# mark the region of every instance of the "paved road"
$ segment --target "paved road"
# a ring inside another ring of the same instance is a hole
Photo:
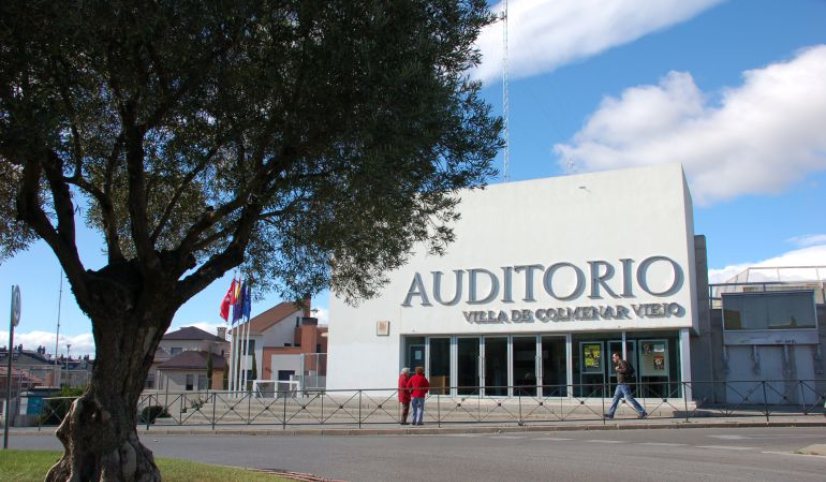
[[[558,481],[591,480],[679,481],[696,480],[731,481],[825,481],[826,477],[826,457],[797,455],[793,452],[812,444],[826,444],[826,427],[767,427],[763,428],[734,428],[649,429],[608,431],[526,432],[335,436],[303,435],[292,436],[211,434],[197,435],[143,434],[142,439],[158,456],[189,459],[220,464],[309,473],[329,479],[366,482],[411,479],[442,481],[554,480]],[[11,448],[32,449],[60,449],[54,437],[16,434]]]

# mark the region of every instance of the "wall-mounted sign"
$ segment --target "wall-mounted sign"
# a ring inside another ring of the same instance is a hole
[[[390,320],[382,320],[377,322],[376,327],[376,336],[389,336],[390,332]]]
[[[686,309],[678,303],[658,303],[619,305],[608,305],[569,307],[511,310],[488,310],[462,311],[465,321],[476,324],[519,323],[532,323],[536,322],[547,323],[565,322],[589,320],[620,320],[633,319],[632,314],[636,319],[683,317]]]
[[[632,258],[619,259],[615,264],[602,260],[587,261],[585,267],[566,262],[560,262],[547,266],[540,264],[505,266],[495,271],[479,268],[453,270],[452,287],[443,290],[444,271],[429,272],[429,283],[425,282],[426,276],[418,272],[414,273],[409,289],[401,305],[407,307],[417,305],[427,307],[435,303],[446,306],[453,306],[463,302],[468,305],[485,305],[493,302],[510,303],[517,301],[528,303],[537,302],[537,295],[559,301],[572,301],[586,296],[591,300],[612,299],[631,299],[642,293],[657,297],[669,297],[679,292],[684,282],[684,269],[674,260],[666,256],[651,256],[637,264]],[[655,270],[659,272],[656,283],[652,283],[651,274]],[[664,287],[661,282],[667,278],[670,286]],[[521,293],[514,293],[514,287],[521,287]],[[560,284],[559,278],[567,280]]]

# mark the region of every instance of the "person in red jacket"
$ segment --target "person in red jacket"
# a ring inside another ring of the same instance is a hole
[[[411,399],[410,391],[407,387],[407,384],[410,378],[409,373],[409,368],[405,367],[400,372],[398,383],[398,398],[401,410],[400,425],[408,425],[407,421],[408,417]]]
[[[412,425],[423,425],[423,418],[425,398],[429,390],[429,382],[424,375],[424,367],[415,367],[415,375],[411,377],[406,386],[411,390],[413,414]]]

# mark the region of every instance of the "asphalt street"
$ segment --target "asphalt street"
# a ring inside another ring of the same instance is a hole
[[[608,431],[584,431],[360,435],[353,436],[315,435],[142,434],[142,440],[157,456],[195,460],[216,464],[314,474],[325,479],[368,482],[407,479],[442,481],[553,480],[557,481],[590,480],[678,481],[695,480],[734,481],[826,481],[826,457],[794,454],[796,450],[814,444],[826,444],[826,427],[766,427],[762,428],[717,428],[649,429]],[[59,442],[52,436],[17,433],[10,446],[19,449],[61,449]]]

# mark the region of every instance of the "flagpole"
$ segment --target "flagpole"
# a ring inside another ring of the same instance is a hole
[[[241,306],[242,320],[246,318],[245,327],[244,351],[243,389],[246,393],[248,384],[250,365],[249,341],[250,337],[250,318],[248,308],[251,304],[251,300],[250,298],[251,292],[249,284],[249,279],[243,286],[242,284],[242,301]]]
[[[229,326],[230,340],[230,357],[228,371],[228,391],[234,395],[237,383],[237,376],[235,366],[235,362],[238,356],[236,349],[238,341],[238,330],[235,326],[236,316],[236,294],[237,290],[236,277],[237,271],[233,275],[230,287],[221,303],[221,317],[225,319]]]
[[[245,394],[247,391],[247,386],[248,376],[249,366],[248,368],[249,360],[248,352],[249,348],[249,325],[248,321],[243,323],[244,328],[243,351],[242,381],[242,389]],[[243,315],[242,320],[243,322]]]
[[[236,364],[235,368],[236,372],[236,391],[241,394],[243,394],[243,370],[243,324],[239,318],[238,327],[237,329],[239,334],[238,338],[237,351],[238,355],[236,359]]]
[[[234,394],[235,378],[235,359],[237,355],[235,346],[237,342],[237,334],[231,321],[230,323],[231,344],[230,351],[229,380],[229,385],[228,389]]]
[[[236,356],[235,361],[233,366],[233,370],[235,374],[235,386],[234,386],[236,393],[240,392],[240,368],[242,357],[241,348],[242,350],[242,338],[243,328],[240,323],[236,325]]]
[[[251,289],[251,285],[248,285],[245,295],[244,314],[247,320],[247,347],[249,352],[250,344],[251,318],[251,306],[252,300],[251,296],[252,292]]]
[[[239,357],[237,383],[236,389],[243,395],[245,391],[243,371],[245,363],[244,348],[243,349],[244,338],[243,315],[243,298],[244,292],[243,288],[245,283],[242,276],[238,284],[236,299],[236,309],[239,311],[235,315],[239,323],[239,329],[240,333],[239,340]]]
[[[250,351],[250,336],[251,326],[250,319],[249,315],[246,316],[247,322],[246,321],[247,327],[247,341],[246,345],[247,345],[248,352]],[[248,353],[248,359],[250,364],[250,370],[252,370],[252,366],[253,361],[251,358],[253,353]]]

